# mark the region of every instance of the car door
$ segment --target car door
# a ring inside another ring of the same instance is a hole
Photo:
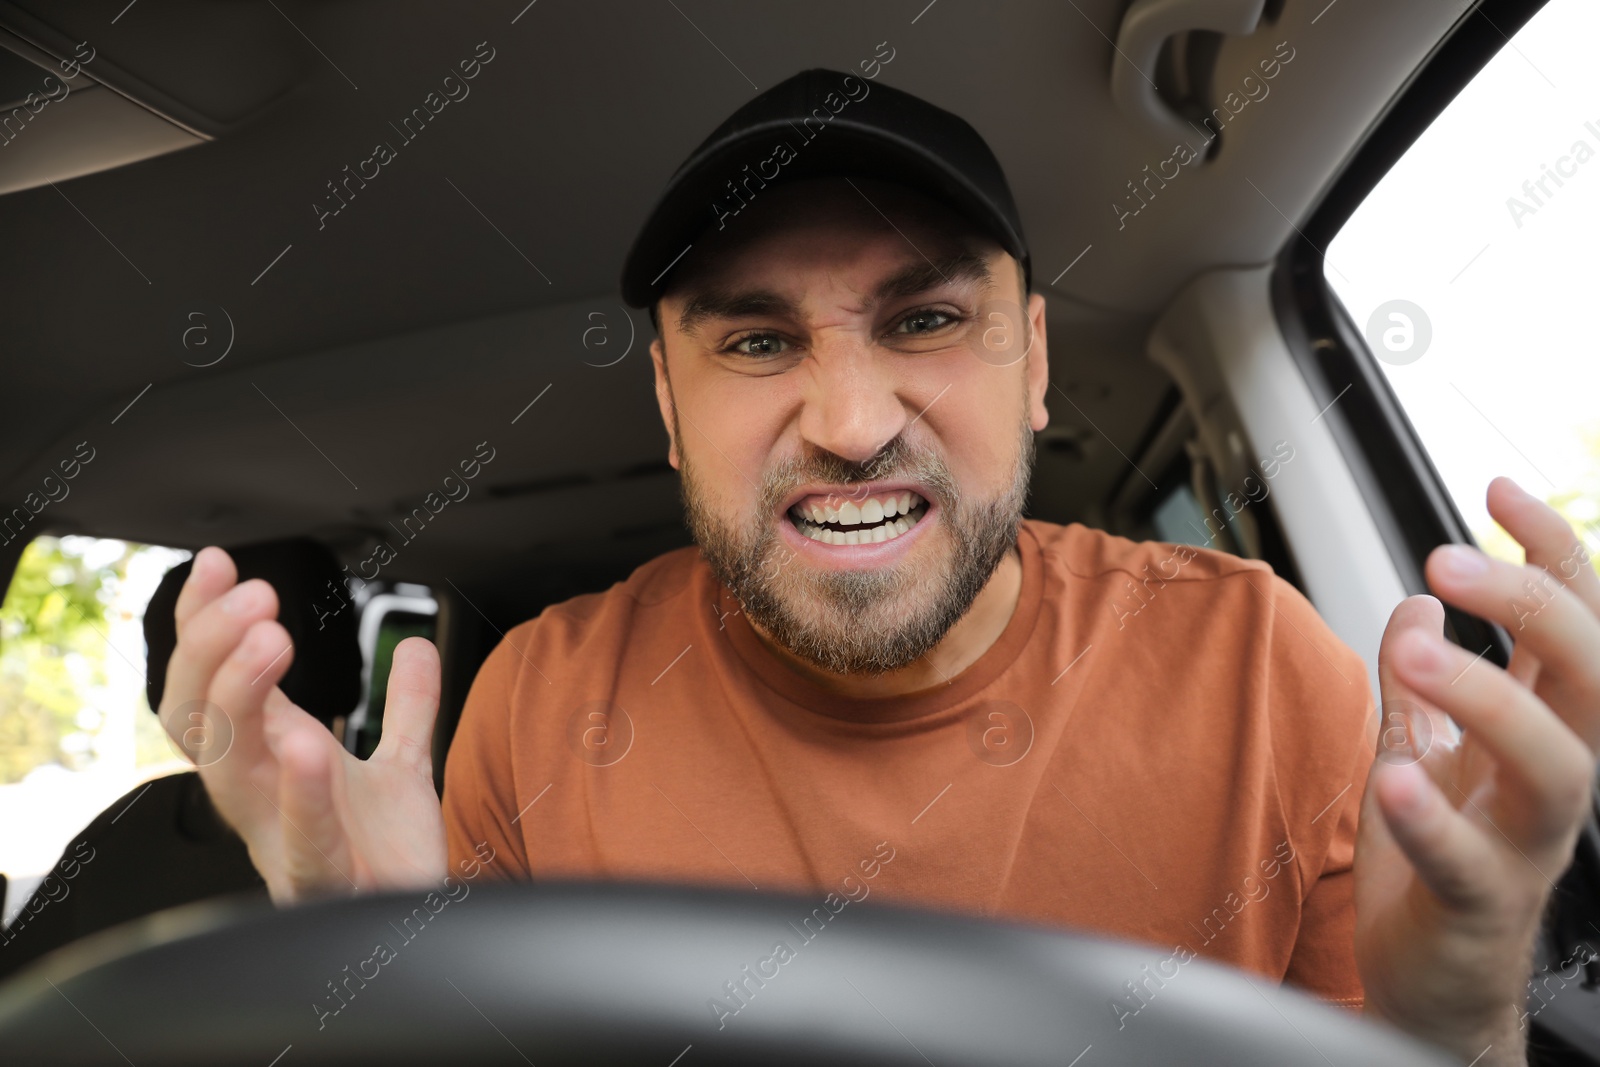
[[[1468,7],[1453,32],[1431,55],[1299,229],[1273,272],[1274,306],[1287,345],[1319,403],[1408,593],[1424,592],[1422,560],[1440,542],[1477,543],[1492,555],[1521,564],[1521,550],[1488,516],[1482,498],[1490,477],[1507,473],[1570,520],[1587,550],[1574,564],[1589,566],[1600,553],[1600,369],[1591,308],[1600,273],[1592,249],[1600,224],[1600,79],[1588,53],[1600,29],[1600,10],[1584,0],[1486,2]],[[1567,873],[1556,884],[1522,1018],[1535,1064],[1600,1064],[1600,830],[1592,819]],[[1455,642],[1497,664],[1506,664],[1515,635],[1452,608],[1446,625]],[[1544,599],[1536,586],[1516,609],[1520,621],[1538,611]]]

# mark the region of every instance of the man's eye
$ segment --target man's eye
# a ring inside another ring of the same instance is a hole
[[[788,349],[788,343],[774,334],[760,333],[746,336],[734,342],[728,347],[728,351],[756,357],[768,357],[780,354]]]
[[[925,310],[912,313],[901,320],[890,333],[915,335],[934,332],[956,321],[956,316],[945,312],[934,310]]]

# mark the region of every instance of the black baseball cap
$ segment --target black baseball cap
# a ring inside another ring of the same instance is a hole
[[[707,229],[735,226],[739,214],[776,183],[819,177],[874,178],[913,188],[963,215],[1022,264],[1026,283],[1031,286],[1031,263],[1018,213],[1001,166],[986,142],[968,122],[915,96],[859,75],[817,68],[801,72],[755,97],[724,121],[675,172],[638,234],[622,270],[622,296],[631,307],[650,307],[659,298],[673,270]]]

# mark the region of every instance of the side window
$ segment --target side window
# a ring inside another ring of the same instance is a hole
[[[1600,549],[1600,342],[1592,314],[1600,279],[1600,67],[1592,58],[1593,42],[1600,38],[1600,6],[1589,0],[1552,0],[1499,53],[1402,157],[1326,249],[1326,277],[1366,341],[1477,542],[1493,555],[1521,563],[1522,549],[1489,518],[1483,496],[1489,480],[1503,473],[1556,507]]]
[[[190,556],[186,551],[109,539],[47,536],[35,539],[25,549],[0,608],[0,827],[0,870],[8,879],[4,922],[8,922],[77,833],[110,804],[144,780],[191,768],[171,745],[145,694],[146,654],[142,625],[145,608],[165,572]]]

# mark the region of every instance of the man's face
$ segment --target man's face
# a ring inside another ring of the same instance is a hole
[[[1033,461],[1032,434],[1046,425],[1043,395],[1047,378],[1043,298],[1023,294],[1016,261],[950,213],[908,190],[867,181],[819,180],[768,190],[723,233],[707,234],[658,306],[662,339],[652,346],[658,397],[672,439],[671,460],[681,473],[688,524],[713,570],[768,639],[815,666],[839,674],[899,670],[929,652],[969,607],[1014,543]]]

